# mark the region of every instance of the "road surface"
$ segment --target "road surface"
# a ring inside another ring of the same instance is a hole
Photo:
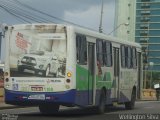
[[[97,111],[92,108],[82,109],[74,107],[74,108],[61,107],[59,113],[51,115],[44,115],[40,113],[38,108],[36,107],[20,108],[10,109],[0,110],[0,112],[2,120],[8,120],[3,118],[8,117],[13,118],[15,118],[11,120],[122,120],[120,119],[127,120],[150,120],[160,120],[160,101],[138,101],[140,102],[136,102],[136,105],[134,110],[125,110],[124,105],[108,107],[105,112],[104,114],[100,115],[95,112]],[[12,119],[7,119],[10,120]]]

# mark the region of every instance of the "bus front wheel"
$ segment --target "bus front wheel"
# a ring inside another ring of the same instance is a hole
[[[125,107],[127,110],[131,110],[134,109],[135,105],[136,97],[136,91],[137,90],[133,89],[131,97],[131,101],[125,103]]]
[[[59,110],[59,106],[61,105],[39,105],[39,109],[41,113],[46,114],[53,114],[58,112]]]

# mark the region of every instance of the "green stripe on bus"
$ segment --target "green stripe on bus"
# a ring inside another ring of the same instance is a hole
[[[76,86],[77,90],[88,90],[88,70],[84,68],[79,65],[76,65]]]
[[[91,74],[88,70],[83,67],[79,65],[77,65],[76,70],[76,86],[77,90],[89,90],[87,89],[92,90],[93,88],[93,75],[91,75]]]
[[[102,89],[100,88],[105,87],[107,89],[111,89],[112,87],[112,82],[114,81],[111,80],[111,76],[110,72],[106,72],[106,73],[99,76],[98,74],[96,77],[96,85],[97,89]]]
[[[93,76],[90,75],[89,71],[85,68],[79,65],[76,65],[76,86],[77,90],[85,90],[92,89],[93,81]],[[106,89],[111,89],[113,86],[113,81],[111,79],[111,73],[109,72],[104,73],[106,74],[99,75],[101,76],[96,75],[96,87],[97,89],[101,89],[102,87],[106,87]],[[89,82],[88,80],[89,77]]]

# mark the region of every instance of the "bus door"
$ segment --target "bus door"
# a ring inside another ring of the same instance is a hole
[[[119,84],[120,77],[119,72],[120,74],[120,65],[119,61],[120,63],[119,56],[119,48],[114,48],[114,82],[113,80],[114,84],[114,87],[113,85],[114,89],[114,98],[120,99],[119,98],[119,86],[120,82]]]
[[[93,43],[88,42],[88,102],[90,105],[93,104],[93,95],[94,81],[95,77],[94,79],[95,71],[95,44]]]

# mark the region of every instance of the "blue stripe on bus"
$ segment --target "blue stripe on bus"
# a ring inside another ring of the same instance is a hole
[[[44,92],[24,92],[14,91],[6,90],[5,88],[5,102],[9,104],[18,105],[37,105],[45,103],[51,103],[55,104],[54,103],[67,105],[71,105],[86,106],[88,105],[88,90],[83,91],[71,90],[63,92],[52,93]],[[37,95],[42,95],[45,94],[45,99],[43,100],[27,99],[30,97],[28,96]],[[46,99],[50,97],[51,97],[54,99]]]
[[[92,93],[91,92],[93,91],[84,90],[86,91],[79,91],[72,89],[74,90],[71,90],[63,92],[52,93],[44,92],[19,92],[15,91],[5,90],[5,102],[9,104],[18,105],[36,105],[50,103],[63,105],[72,106],[76,105],[85,107],[85,106],[89,105],[89,96],[88,92]],[[120,93],[120,97],[119,101],[115,98],[111,98],[111,90],[107,90],[106,93],[107,101],[106,99],[106,104],[112,104],[113,101],[121,102],[126,102],[130,100],[121,92]],[[36,95],[43,95],[41,94],[45,94],[45,99],[43,100],[28,99],[29,96]],[[96,98],[95,105],[97,105],[99,104],[99,100],[101,92],[101,90],[96,90]],[[53,99],[48,99],[51,98]]]
[[[6,90],[5,88],[5,102],[9,104],[18,105],[37,105],[45,103],[49,103],[66,104],[74,104],[75,102],[75,98],[76,90],[71,90],[63,92],[52,93],[46,92],[24,92],[14,91]],[[42,95],[45,94],[45,98],[44,100],[42,99],[29,99],[29,96],[38,95]]]

